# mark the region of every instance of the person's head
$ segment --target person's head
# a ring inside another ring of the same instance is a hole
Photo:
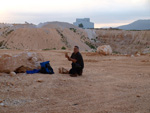
[[[74,53],[80,52],[79,51],[79,47],[78,46],[74,46]]]

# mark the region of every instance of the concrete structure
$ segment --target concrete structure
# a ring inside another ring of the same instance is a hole
[[[94,23],[92,22],[90,22],[90,18],[85,18],[81,19],[83,18],[78,19],[77,17],[76,22],[73,23],[74,25],[85,29],[92,28],[94,28]]]

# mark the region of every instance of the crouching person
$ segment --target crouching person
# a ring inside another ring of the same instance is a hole
[[[70,76],[73,77],[77,77],[78,75],[81,76],[83,71],[84,65],[83,58],[80,52],[79,51],[79,47],[77,46],[74,47],[74,51],[71,56],[70,58],[67,53],[66,55],[65,55],[68,60],[71,61],[72,61],[72,67],[69,72]]]

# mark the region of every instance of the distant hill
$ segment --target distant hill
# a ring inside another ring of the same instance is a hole
[[[117,28],[125,30],[150,30],[150,20],[138,20],[130,24],[117,27]]]

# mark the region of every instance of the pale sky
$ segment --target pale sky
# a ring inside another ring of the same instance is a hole
[[[55,21],[59,21],[72,23],[75,22],[76,18],[90,18],[93,23],[94,21],[96,29],[97,28],[102,27],[115,27],[120,25],[127,24],[139,19],[150,19],[150,0],[0,0],[0,23],[23,23],[26,21],[30,23],[39,24],[40,22]]]

